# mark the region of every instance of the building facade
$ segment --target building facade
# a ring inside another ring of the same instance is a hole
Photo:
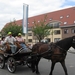
[[[45,20],[47,24],[48,22],[50,26],[53,26],[52,32],[54,32],[47,37],[44,38],[46,38],[50,41],[48,42],[55,42],[68,37],[75,35],[75,16],[74,18],[75,11],[75,7],[71,7],[69,8],[68,8],[56,11],[43,14],[31,17],[28,18],[28,37],[27,35],[28,39],[28,42],[29,44],[33,43],[33,44],[39,41],[37,39],[33,34],[33,33],[31,29],[34,25],[34,21],[39,22],[44,19],[45,15],[47,15],[47,19]],[[22,25],[22,20],[18,20],[17,19],[16,24],[21,25]],[[24,39],[26,39],[26,36],[23,36]]]

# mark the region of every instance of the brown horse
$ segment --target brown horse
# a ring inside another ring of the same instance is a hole
[[[68,49],[72,46],[74,49],[75,47],[75,36],[67,38],[66,38],[55,43],[47,44],[39,43],[35,44],[32,48],[32,53],[36,55],[37,56],[33,56],[32,59],[34,60],[32,64],[32,71],[35,72],[36,70],[37,75],[39,73],[38,66],[39,62],[41,57],[51,60],[52,64],[51,66],[51,70],[49,75],[52,75],[53,70],[56,63],[59,62],[60,62],[65,72],[65,75],[68,75],[67,70],[65,63],[65,59],[67,54]]]

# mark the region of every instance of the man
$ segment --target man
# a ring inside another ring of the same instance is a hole
[[[11,47],[11,52],[14,53],[16,52],[17,48],[16,44],[15,46],[16,39],[12,36],[12,32],[8,32],[8,36],[5,38],[4,43],[9,43],[10,49]]]
[[[26,49],[25,42],[21,35],[21,33],[18,33],[18,37],[17,35],[16,39],[19,43],[21,46],[22,47],[25,49]]]

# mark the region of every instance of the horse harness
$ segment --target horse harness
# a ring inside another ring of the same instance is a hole
[[[67,54],[66,50],[58,46],[54,43],[50,43],[48,50],[40,54],[38,54],[36,55],[40,56],[38,55],[46,57],[48,56],[52,56],[53,54],[53,47],[55,47],[59,49],[60,49],[61,53],[62,54],[55,54],[53,55],[58,55],[56,56],[61,55],[65,56]]]

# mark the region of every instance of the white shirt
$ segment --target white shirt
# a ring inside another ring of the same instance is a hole
[[[9,43],[14,44],[14,43],[16,40],[13,36],[9,37],[11,36],[7,36],[4,41],[4,43],[8,42]]]
[[[1,39],[1,45],[5,44],[4,43],[3,39],[2,41]]]

